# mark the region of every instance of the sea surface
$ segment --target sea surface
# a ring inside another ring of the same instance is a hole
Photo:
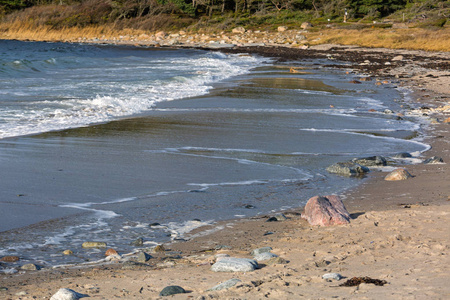
[[[132,241],[143,237],[145,247],[180,239],[192,229],[221,220],[268,214],[305,205],[309,197],[320,194],[339,193],[358,184],[362,180],[329,174],[324,170],[328,165],[353,158],[380,155],[388,157],[400,152],[419,154],[430,147],[419,141],[420,120],[384,113],[386,109],[397,111],[409,105],[408,92],[396,87],[395,83],[378,86],[372,81],[355,84],[349,82],[357,76],[322,66],[328,61],[312,60],[278,63],[271,59],[242,54],[234,55],[190,49],[161,49],[100,45],[24,42],[1,40],[0,49],[0,255],[18,255],[22,260],[16,265],[0,265],[2,272],[15,272],[11,267],[31,262],[47,267],[64,264],[77,264],[102,258],[104,250],[80,248],[84,241],[101,241],[123,253],[133,251]],[[66,248],[74,251],[75,255],[61,255]]]

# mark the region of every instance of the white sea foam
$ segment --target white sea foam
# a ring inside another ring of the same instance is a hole
[[[225,79],[245,73],[260,63],[262,59],[247,56],[204,54],[191,59],[186,57],[163,61],[159,64],[141,60],[141,66],[149,69],[138,79],[131,82],[126,80],[120,82],[117,76],[112,77],[112,81],[100,80],[103,64],[94,74],[92,69],[85,69],[91,73],[83,74],[82,69],[70,70],[74,74],[70,80],[57,82],[58,86],[49,86],[30,83],[29,91],[33,90],[33,94],[28,93],[26,89],[22,84],[16,88],[9,86],[8,94],[12,93],[23,100],[25,105],[17,106],[18,101],[14,101],[12,105],[3,105],[0,109],[0,138],[44,132],[86,126],[90,124],[101,123],[120,118],[137,114],[151,109],[157,102],[168,101],[206,94],[211,88],[211,84]],[[133,68],[128,69],[124,66],[116,71],[123,73],[124,78],[136,74],[137,63],[132,60]],[[157,76],[159,68],[161,72],[174,71],[174,75]],[[18,60],[16,64],[24,64]],[[93,94],[89,96],[91,89]],[[63,97],[60,93],[66,93]],[[77,72],[81,73],[76,77]]]
[[[182,223],[176,222],[171,222],[165,225],[167,228],[171,233],[171,238],[173,239],[182,238],[188,233],[195,229],[208,225],[212,224],[214,222],[211,220],[206,221],[202,221],[188,220],[190,221],[180,222]]]

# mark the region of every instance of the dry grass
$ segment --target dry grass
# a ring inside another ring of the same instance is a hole
[[[323,29],[310,32],[306,34],[309,44],[314,45],[330,43],[332,44],[355,45],[372,48],[409,49],[415,50],[438,51],[450,51],[450,27],[439,29],[411,28],[397,29],[368,28],[356,30],[354,29]],[[131,36],[137,37],[149,35],[149,31],[137,29],[117,29],[110,25],[101,25],[82,27],[75,27],[56,29],[50,26],[44,25],[37,26],[31,22],[16,21],[12,23],[0,23],[0,39],[10,39],[44,41],[78,41],[85,38],[90,39],[98,38],[111,41],[119,39],[122,36],[121,40],[127,40]]]
[[[382,29],[378,28],[357,30],[345,29],[328,29],[308,34],[308,38],[311,42],[311,45],[323,44],[327,43],[347,45],[357,45],[365,47],[378,48],[405,49],[433,51],[450,51],[450,29],[448,28],[436,29],[413,28],[397,29]]]
[[[45,41],[77,41],[84,38],[90,39],[97,38],[112,40],[121,36],[138,36],[147,32],[141,30],[129,29],[117,30],[112,28],[112,26],[103,25],[95,26],[89,26],[81,28],[76,27],[57,29],[55,29],[50,26],[43,25],[36,27],[32,23],[17,22],[11,23],[13,24],[0,23],[0,39],[13,39],[22,40]]]

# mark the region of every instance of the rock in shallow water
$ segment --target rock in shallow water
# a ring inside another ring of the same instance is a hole
[[[115,249],[111,248],[110,247],[107,251],[106,249],[105,256],[118,255],[117,251]]]
[[[132,246],[138,246],[136,247],[143,246],[143,242],[144,242],[143,238],[139,238],[137,239],[132,242],[131,243]]]
[[[21,267],[22,270],[35,271],[40,270],[41,268],[41,267],[32,263],[28,264],[26,264],[22,266]]]
[[[338,162],[326,168],[326,170],[330,173],[339,174],[337,175],[354,176],[361,175],[369,172],[370,170],[366,167],[354,162]]]
[[[352,160],[354,162],[361,165],[366,167],[379,166],[386,166],[387,164],[386,160],[384,157],[380,156],[372,156],[370,157],[360,158],[356,158]]]
[[[5,262],[16,262],[20,260],[21,259],[17,256],[5,256],[1,258],[0,261]]]
[[[411,154],[406,152],[404,152],[396,154],[392,157],[395,158],[411,158],[412,156]]]
[[[83,248],[106,248],[107,244],[104,242],[84,242],[82,245]]]
[[[243,258],[233,258],[229,257],[231,258],[224,258],[216,262],[211,268],[212,271],[217,272],[247,272],[256,270],[258,268],[258,264],[255,260]]]

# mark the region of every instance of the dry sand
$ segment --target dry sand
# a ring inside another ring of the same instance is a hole
[[[450,299],[450,179],[448,167],[450,160],[450,123],[430,124],[425,142],[434,147],[424,154],[424,158],[436,155],[442,157],[447,164],[428,164],[406,165],[407,170],[415,177],[404,181],[387,182],[383,179],[386,173],[371,171],[369,180],[357,188],[342,195],[345,204],[354,217],[349,225],[326,227],[309,226],[300,216],[301,210],[286,212],[288,220],[276,222],[266,222],[266,217],[247,220],[234,220],[216,225],[224,228],[208,235],[202,235],[200,230],[191,234],[197,237],[188,241],[165,245],[166,253],[156,253],[146,266],[136,266],[130,269],[122,269],[121,262],[84,268],[45,270],[0,276],[0,287],[9,288],[0,292],[0,299],[48,299],[61,288],[70,288],[93,299],[156,299],[160,298],[181,299],[428,299]],[[450,112],[438,108],[450,104],[449,69],[437,69],[422,69],[401,83],[415,89],[414,100],[435,109],[420,112],[443,120],[450,117]],[[244,273],[216,273],[209,270],[216,254],[225,252],[231,256],[251,258],[250,250],[267,246],[272,247],[274,253],[285,259],[286,263],[264,264],[256,271]],[[383,287],[364,283],[355,287],[343,287],[338,285],[355,276],[366,276],[387,281]],[[182,286],[188,293],[159,298],[159,292],[168,285]],[[242,280],[236,286],[222,291],[206,291],[212,287],[231,278]],[[322,279],[322,275],[331,272],[340,273],[344,278],[339,281],[329,281]],[[173,257],[180,250],[182,258]],[[214,250],[225,244],[225,249]],[[444,57],[448,61],[448,53],[443,53]]]

